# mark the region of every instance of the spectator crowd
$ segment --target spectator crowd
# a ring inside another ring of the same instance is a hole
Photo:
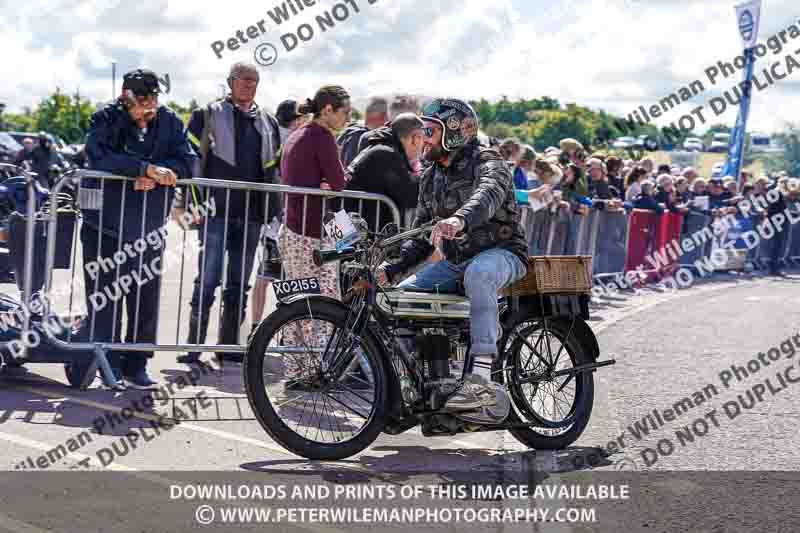
[[[629,212],[634,209],[648,210],[661,214],[665,212],[706,215],[713,220],[732,214],[755,225],[762,222],[768,217],[785,210],[788,204],[800,201],[800,179],[788,177],[785,172],[755,178],[746,171],[737,179],[730,176],[701,177],[695,168],[663,164],[657,165],[647,156],[637,161],[600,151],[590,154],[579,141],[569,138],[561,140],[558,147],[549,147],[540,155],[533,148],[512,138],[503,140],[488,139],[491,144],[496,144],[513,169],[518,202],[538,209],[548,207],[554,212],[562,210],[574,216],[585,216],[591,208],[613,212]],[[774,255],[765,262],[771,274],[779,274],[784,263],[779,255],[785,244],[786,231],[777,233],[778,243],[773,247]],[[756,200],[766,198],[773,193],[776,201]]]

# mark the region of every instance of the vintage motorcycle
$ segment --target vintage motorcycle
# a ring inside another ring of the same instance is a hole
[[[587,322],[589,294],[547,294],[501,297],[499,318],[502,329],[495,361],[475,361],[469,352],[469,301],[461,290],[455,293],[387,288],[377,285],[374,273],[390,252],[406,240],[430,234],[432,223],[400,234],[386,228],[342,249],[312,251],[316,265],[341,261],[354,280],[342,301],[320,295],[320,283],[314,278],[274,282],[279,305],[251,334],[243,367],[246,392],[257,419],[272,438],[293,453],[313,460],[339,460],[364,450],[383,432],[394,436],[420,425],[423,436],[441,436],[483,431],[508,431],[519,441],[532,449],[562,449],[576,441],[588,425],[593,405],[593,370],[613,364],[615,360],[599,361],[599,345]],[[469,367],[486,374],[495,387],[504,387],[511,400],[481,412],[449,413],[441,409]]]

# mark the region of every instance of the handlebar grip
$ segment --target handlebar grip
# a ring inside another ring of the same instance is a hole
[[[355,256],[355,248],[351,247],[346,247],[341,250],[331,249],[329,250],[313,249],[312,254],[313,261],[316,266],[319,267],[326,263],[343,260],[350,259]]]

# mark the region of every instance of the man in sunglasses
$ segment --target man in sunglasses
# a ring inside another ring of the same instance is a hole
[[[403,245],[398,264],[384,264],[378,274],[379,282],[392,278],[427,259],[436,249],[440,249],[445,260],[430,264],[398,285],[400,288],[437,289],[443,292],[455,292],[458,280],[462,277],[466,293],[470,300],[471,326],[471,352],[477,360],[490,360],[497,355],[498,327],[497,291],[525,276],[528,250],[515,197],[510,169],[497,150],[482,145],[478,139],[478,117],[470,105],[460,99],[436,99],[423,108],[424,136],[423,157],[433,164],[421,176],[414,228],[437,218],[442,219],[434,227],[430,242],[423,239],[410,240]],[[473,373],[473,368],[467,368],[464,381],[446,402],[444,408],[465,420],[499,422],[507,416],[510,404],[506,391]]]
[[[127,316],[126,343],[155,343],[158,320],[161,264],[166,218],[172,201],[176,179],[191,177],[191,168],[196,157],[187,139],[182,122],[173,111],[158,102],[159,82],[155,73],[145,69],[138,69],[124,75],[121,94],[116,100],[92,115],[85,148],[90,169],[136,179],[132,181],[87,178],[81,181],[80,202],[83,219],[81,234],[88,319],[84,324],[81,340],[92,342],[121,342],[123,310]],[[109,358],[116,380],[105,385],[124,389],[123,379],[128,386],[139,389],[154,389],[157,385],[146,373],[147,359],[153,356],[152,352],[112,351]]]

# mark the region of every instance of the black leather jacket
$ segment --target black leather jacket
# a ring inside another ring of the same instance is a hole
[[[476,139],[451,155],[447,166],[437,163],[426,169],[421,177],[418,201],[413,227],[418,227],[436,218],[444,219],[454,216],[461,217],[465,222],[464,232],[465,238],[443,241],[443,251],[446,259],[455,264],[460,264],[487,250],[494,248],[507,249],[519,257],[524,263],[527,259],[528,248],[520,219],[521,214],[515,198],[510,168],[497,151],[480,145]],[[391,277],[425,260],[433,251],[432,245],[425,239],[414,239],[405,243],[401,250],[401,259],[399,263],[387,266],[387,274]]]

